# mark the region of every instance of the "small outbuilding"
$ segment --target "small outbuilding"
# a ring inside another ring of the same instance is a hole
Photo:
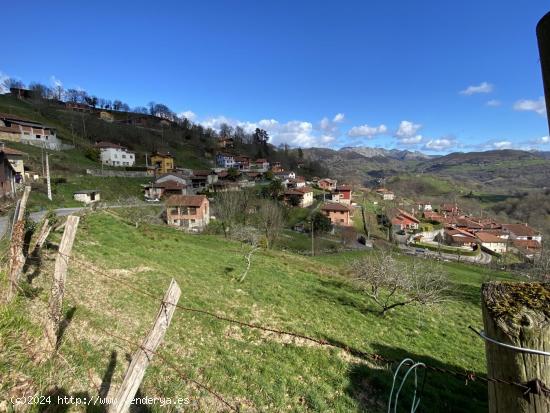
[[[100,191],[98,190],[80,190],[82,191],[78,191],[74,192],[74,200],[82,202],[87,205],[93,203],[100,201]]]

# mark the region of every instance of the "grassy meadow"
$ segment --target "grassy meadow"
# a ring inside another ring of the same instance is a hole
[[[481,325],[479,294],[481,281],[504,276],[481,268],[453,263],[446,264],[453,286],[446,302],[435,307],[406,307],[379,317],[369,299],[348,280],[347,263],[368,252],[351,252],[310,258],[273,250],[259,252],[253,256],[251,270],[244,282],[235,281],[245,268],[242,246],[218,236],[190,235],[162,226],[143,225],[137,228],[111,211],[92,213],[81,218],[68,274],[64,307],[66,323],[57,357],[47,362],[37,363],[42,337],[41,324],[45,313],[55,254],[55,250],[44,250],[39,266],[34,260],[24,276],[30,281],[12,304],[0,308],[0,401],[17,395],[50,394],[94,396],[109,383],[114,389],[119,385],[134,348],[130,343],[113,338],[110,333],[138,343],[147,332],[158,310],[158,304],[104,274],[160,297],[174,277],[182,288],[181,305],[210,311],[216,314],[342,343],[353,349],[377,353],[398,360],[408,357],[441,367],[484,374],[485,369],[484,344],[466,328]],[[392,379],[391,366],[366,361],[339,350],[288,337],[237,326],[203,315],[177,309],[160,351],[162,357],[174,363],[189,377],[205,383],[243,411],[385,412]],[[422,399],[422,412],[486,412],[486,386],[479,382],[465,384],[463,380],[429,371]],[[187,382],[156,357],[148,369],[139,391],[141,396],[190,397],[191,404],[186,411],[219,411],[225,408],[213,396]],[[90,406],[89,411],[102,411],[99,407]],[[55,233],[52,240],[57,242],[61,234]],[[165,411],[157,405],[151,411]],[[403,406],[411,393],[406,391]],[[1,282],[6,283],[4,269]]]

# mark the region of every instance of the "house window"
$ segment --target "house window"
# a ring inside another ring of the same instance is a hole
[[[173,208],[170,210],[170,214],[173,215],[178,215],[178,210],[177,208]]]
[[[37,134],[36,136],[35,134],[36,138],[36,139],[40,139],[41,137],[41,136]]]
[[[343,223],[344,223],[344,219],[340,219],[340,222]]]
[[[126,155],[122,154],[122,158],[125,159],[126,157]]]
[[[195,207],[188,207],[188,212],[186,212],[190,215],[196,215],[197,211],[197,208]]]

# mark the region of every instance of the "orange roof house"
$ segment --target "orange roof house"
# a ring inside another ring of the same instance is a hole
[[[348,226],[352,225],[351,212],[352,212],[351,208],[343,204],[331,202],[324,204],[321,208],[321,212],[330,219],[332,224],[337,225],[344,226]]]
[[[166,202],[166,216],[168,225],[180,228],[190,232],[200,232],[208,225],[210,218],[210,213],[209,202],[206,196],[202,195],[172,195]]]

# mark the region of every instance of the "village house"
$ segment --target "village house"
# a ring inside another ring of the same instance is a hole
[[[259,172],[248,172],[247,171],[246,176],[249,180],[257,182],[262,180],[263,176],[263,173]]]
[[[233,148],[234,146],[234,139],[230,137],[220,137],[218,141],[218,146],[221,148]]]
[[[110,112],[103,110],[101,112],[100,110],[98,115],[100,119],[105,121],[111,123],[115,120],[114,115]]]
[[[168,225],[186,230],[190,232],[200,232],[207,226],[210,220],[210,213],[209,202],[206,196],[202,195],[172,195],[166,202],[166,216]]]
[[[10,89],[10,95],[19,99],[28,99],[32,98],[32,91],[28,89],[12,87]]]
[[[512,242],[512,247],[519,253],[525,257],[531,259],[540,254],[542,250],[541,242],[535,240],[531,240],[513,239]]]
[[[533,240],[538,242],[542,242],[542,237],[541,233],[532,228],[526,223],[518,223],[514,224],[503,224],[501,228],[510,235],[510,239],[515,240]]]
[[[69,110],[80,112],[92,112],[94,109],[90,106],[86,104],[79,103],[73,102],[66,102],[65,104],[65,108]]]
[[[235,162],[234,167],[240,170],[241,171],[249,171],[250,169],[250,158],[246,156],[235,156],[234,159]]]
[[[0,149],[4,154],[12,166],[15,172],[15,184],[22,183],[25,181],[24,158],[27,154],[23,152],[10,148],[6,147],[3,143],[0,143]]]
[[[391,212],[392,217],[391,217],[390,221],[393,227],[403,231],[408,230],[417,230],[419,227],[420,221],[413,216],[400,209],[397,209]]]
[[[342,226],[348,226],[352,225],[351,214],[351,208],[345,205],[338,203],[329,202],[324,204],[321,208],[321,213],[322,213],[329,218],[332,224]]]
[[[15,171],[12,165],[9,161],[3,149],[0,149],[0,199],[6,197],[15,197]]]
[[[136,116],[125,119],[118,120],[114,123],[139,127],[146,127],[151,126],[151,122],[154,118],[153,116],[149,115],[139,115],[141,116]]]
[[[318,181],[318,187],[324,190],[332,191],[336,188],[337,184],[337,180],[334,180],[329,178],[325,178]]]
[[[148,170],[152,170],[156,174],[166,174],[172,172],[174,169],[174,160],[173,156],[169,153],[153,152],[150,158],[151,165]]]
[[[262,172],[266,172],[269,170],[270,166],[270,165],[267,159],[259,158],[261,159],[256,159],[253,163],[253,164],[252,168],[257,171]]]
[[[480,231],[475,234],[476,238],[478,239],[481,246],[486,249],[492,252],[499,254],[505,253],[507,250],[507,241],[493,234],[486,232]]]
[[[100,201],[100,191],[98,190],[79,190],[81,191],[77,191],[73,192],[74,200],[81,202],[82,202],[87,205],[93,203]]]
[[[188,177],[187,177],[180,173],[172,172],[168,172],[170,173],[163,174],[156,178],[155,183],[160,183],[168,181],[174,181],[179,182],[179,183],[184,185],[188,184]]]
[[[100,152],[100,160],[103,165],[120,167],[118,166],[133,166],[135,162],[135,154],[127,149],[127,148],[117,144],[101,141],[103,142],[98,142],[94,145]]]
[[[275,173],[283,172],[284,170],[282,167],[280,162],[278,161],[271,163],[271,170],[274,174]]]
[[[444,221],[444,217],[437,212],[433,211],[424,211],[423,214],[422,214],[425,219],[431,221],[438,223],[443,223]]]
[[[284,192],[284,200],[288,205],[293,206],[297,206],[302,208],[306,208],[312,205],[314,200],[313,195],[313,190],[308,187],[301,187],[299,188],[289,189]]]
[[[24,119],[10,114],[0,113],[0,139],[10,141],[18,142],[46,148],[46,149],[57,150],[63,149],[64,145],[58,139],[54,128],[42,124],[34,121]]]
[[[205,189],[217,182],[218,182],[218,174],[213,171],[207,170],[194,170],[192,174],[189,178],[192,187],[195,192],[198,190]]]
[[[432,211],[433,210],[431,202],[427,201],[418,201],[415,203],[418,211],[422,211],[423,212],[428,211]]]
[[[338,202],[342,203],[346,205],[351,205],[352,197],[352,188],[348,185],[339,185],[341,186],[337,186],[334,190],[335,193],[340,194],[340,196]]]
[[[471,247],[476,246],[477,240],[474,235],[466,231],[459,229],[450,227],[446,227],[444,231],[444,239],[446,244],[453,246],[467,246]]]
[[[226,168],[226,169],[235,167],[235,156],[227,153],[221,153],[221,152],[216,154],[216,164],[217,166],[222,168]]]
[[[182,183],[175,180],[168,179],[161,182],[156,182],[145,186],[144,189],[145,198],[152,200],[173,195],[187,195],[187,185]]]
[[[439,212],[444,214],[445,215],[455,215],[459,214],[460,210],[457,203],[445,203],[440,206]]]
[[[378,188],[380,189],[376,189],[376,193],[380,196],[381,196],[383,200],[387,200],[389,201],[394,200],[395,196],[394,193],[386,188]]]
[[[306,181],[304,177],[298,176],[294,179],[288,179],[287,183],[287,187],[290,188],[302,188],[306,186]]]

